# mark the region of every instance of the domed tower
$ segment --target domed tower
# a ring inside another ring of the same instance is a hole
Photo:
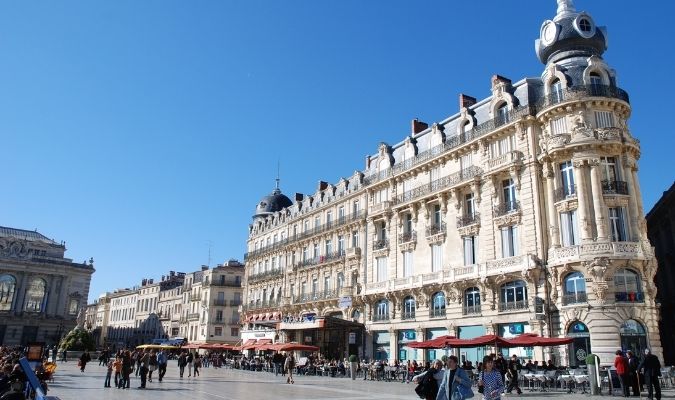
[[[276,187],[271,194],[263,197],[256,206],[255,214],[253,216],[254,221],[259,218],[263,218],[292,205],[292,201],[282,193],[279,187],[279,179],[277,179]]]
[[[552,278],[550,298],[552,322],[556,335],[568,335],[578,338],[567,356],[571,366],[581,361],[581,356],[591,352],[600,354],[604,362],[610,362],[613,355],[608,349],[620,348],[638,350],[648,347],[660,355],[661,345],[658,333],[654,278],[656,267],[653,251],[647,237],[642,200],[637,174],[637,161],[640,157],[639,143],[630,133],[626,124],[631,112],[628,94],[617,86],[615,73],[601,57],[607,48],[607,33],[605,27],[599,27],[588,13],[576,10],[571,0],[559,0],[555,18],[543,22],[535,47],[537,56],[545,66],[536,108],[536,119],[540,129],[538,159],[543,168],[548,235],[548,251],[547,264]],[[605,333],[616,331],[616,335],[593,335],[598,332]]]

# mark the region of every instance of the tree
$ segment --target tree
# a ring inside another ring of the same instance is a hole
[[[68,333],[62,340],[58,346],[63,350],[67,350],[80,351],[87,350],[91,351],[95,350],[95,344],[94,339],[90,333],[80,327],[76,327]]]

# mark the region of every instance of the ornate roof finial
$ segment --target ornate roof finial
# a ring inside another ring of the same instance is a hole
[[[557,0],[558,7],[557,8],[557,13],[556,17],[561,17],[576,12],[576,10],[573,3],[573,0]]]
[[[276,186],[274,192],[276,194],[280,193],[280,162],[278,159],[277,172],[277,176],[275,180],[276,182]]]

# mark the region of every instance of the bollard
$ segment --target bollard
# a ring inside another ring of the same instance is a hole
[[[588,370],[590,390],[590,395],[601,395],[600,386],[601,382],[599,374],[600,361],[598,356],[594,354],[589,354],[586,358],[586,362]]]

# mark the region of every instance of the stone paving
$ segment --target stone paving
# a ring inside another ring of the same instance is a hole
[[[286,384],[285,380],[270,373],[222,369],[205,368],[201,370],[201,376],[196,378],[188,378],[187,374],[182,380],[178,378],[178,369],[175,361],[170,362],[164,382],[148,382],[146,390],[137,389],[141,379],[132,376],[131,389],[104,388],[105,368],[92,361],[87,367],[85,373],[81,373],[74,362],[59,363],[55,379],[50,385],[49,395],[58,396],[61,400],[90,399],[102,400],[139,399],[186,400],[215,400],[219,399],[234,400],[272,399],[277,400],[289,399],[298,400],[333,399],[367,400],[372,399],[419,399],[414,392],[414,385],[397,382],[375,382],[342,378],[303,376],[296,377],[294,385]],[[523,398],[532,399],[559,398],[569,400],[589,399],[589,395],[554,392],[526,392],[521,395],[509,395],[502,398],[509,399]],[[675,390],[665,390],[663,399],[675,399]],[[479,400],[478,394],[474,399]]]

